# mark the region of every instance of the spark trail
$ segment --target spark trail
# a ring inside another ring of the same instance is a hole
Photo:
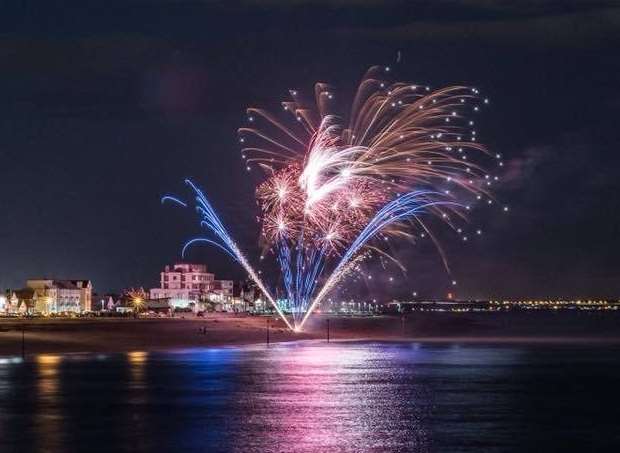
[[[212,233],[213,238],[197,238],[187,243],[205,242],[219,247],[241,264],[292,330],[300,330],[316,307],[362,261],[375,254],[399,262],[386,251],[384,244],[390,238],[415,240],[426,235],[432,239],[445,260],[433,230],[434,218],[446,224],[467,241],[467,215],[473,205],[482,202],[492,205],[491,186],[499,179],[485,168],[494,160],[501,167],[501,155],[491,156],[480,142],[471,119],[489,100],[480,98],[476,88],[455,86],[438,89],[401,82],[388,83],[389,68],[373,67],[363,77],[347,115],[338,115],[335,91],[328,84],[316,83],[313,102],[305,101],[296,90],[290,91],[291,100],[282,103],[284,112],[293,122],[257,108],[248,109],[248,125],[238,130],[247,170],[260,169],[266,176],[258,185],[256,195],[261,211],[261,241],[264,255],[272,253],[281,270],[281,281],[292,319],[291,323],[265,284],[231,238],[203,193],[192,183],[188,181],[196,196],[196,208],[201,218],[201,226]],[[173,196],[165,200],[188,205]]]
[[[239,248],[226,229],[217,215],[210,203],[199,188],[190,180],[185,181],[191,187],[195,194],[196,210],[201,217],[200,226],[213,234],[214,239],[206,238],[195,238],[188,241],[183,248],[183,256],[189,246],[197,242],[204,242],[215,246],[219,248],[240,264],[265,295],[289,329],[293,330],[294,328],[281,310],[261,279],[242,253]],[[183,207],[187,207],[188,204],[174,197],[168,196],[162,197],[162,203],[168,201],[172,201]]]

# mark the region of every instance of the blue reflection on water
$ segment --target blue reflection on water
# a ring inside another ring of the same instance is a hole
[[[591,450],[613,448],[619,440],[615,427],[620,405],[615,383],[620,376],[618,350],[592,347],[446,345],[414,343],[338,343],[303,342],[277,345],[148,353],[142,351],[107,355],[42,355],[27,361],[8,359],[0,361],[0,451],[121,451],[298,452],[475,451]]]

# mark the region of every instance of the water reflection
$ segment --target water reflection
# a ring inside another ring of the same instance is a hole
[[[58,368],[62,360],[61,356],[55,355],[38,355],[35,360],[36,360],[38,371],[38,381],[39,401],[56,402],[58,396],[59,378]]]
[[[620,376],[620,355],[613,351],[504,347],[361,343],[351,344],[300,343],[269,347],[221,348],[163,353],[134,352],[106,356],[64,356],[44,355],[22,363],[0,362],[0,451],[110,451],[145,452],[155,451],[262,452],[448,452],[561,450],[562,444],[586,447],[579,439],[595,439],[601,452],[609,445],[603,444],[614,430],[615,417],[602,420],[592,415],[620,408],[618,398],[608,391]],[[579,434],[567,427],[580,426]],[[585,382],[597,382],[596,386],[583,386]],[[567,410],[572,403],[580,410]]]
[[[132,387],[142,387],[144,384],[144,378],[145,368],[147,363],[148,357],[148,352],[142,351],[132,351],[127,353],[127,359],[130,366],[130,371],[132,379],[131,384]]]
[[[37,406],[35,410],[34,428],[35,432],[34,440],[38,450],[43,451],[53,448],[62,443],[63,427],[63,415],[59,407],[61,395],[60,394],[60,377],[59,368],[62,361],[62,357],[58,355],[38,355],[35,359],[37,372],[36,381],[37,384],[36,389],[37,393],[36,400]]]
[[[235,451],[273,451],[371,451],[388,450],[425,451],[428,443],[426,420],[430,408],[424,387],[410,381],[406,376],[405,368],[393,365],[399,362],[399,349],[376,349],[352,345],[346,348],[325,346],[284,347],[264,358],[269,363],[267,372],[257,389],[257,397],[253,407],[253,415],[244,430],[261,434],[238,445]]]
[[[127,360],[129,367],[130,375],[127,412],[125,414],[125,422],[128,428],[137,433],[148,432],[148,413],[149,409],[148,404],[148,386],[146,378],[146,369],[148,365],[149,355],[146,351],[133,351],[127,353]],[[130,438],[130,445],[133,451],[148,451],[145,442],[148,439],[142,439],[140,435]]]

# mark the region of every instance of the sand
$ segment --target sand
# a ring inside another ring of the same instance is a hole
[[[294,333],[287,330],[281,320],[270,318],[269,338],[271,343],[302,340],[326,340],[328,318],[330,319],[330,341],[363,340],[445,342],[486,342],[490,343],[517,342],[535,343],[539,342],[620,344],[620,313],[562,311],[558,312],[477,313],[411,313],[403,319],[399,316],[354,317],[314,315],[303,333]],[[267,317],[225,314],[209,314],[206,318],[184,317],[152,319],[115,318],[41,319],[27,320],[0,318],[0,356],[18,356],[22,354],[22,332],[23,330],[25,356],[42,353],[70,353],[81,352],[108,353],[141,350],[149,351],[249,344],[265,344],[267,340]]]

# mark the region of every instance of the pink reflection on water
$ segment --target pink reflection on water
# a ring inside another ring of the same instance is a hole
[[[359,451],[392,451],[426,451],[428,444],[427,429],[409,394],[399,392],[402,377],[393,377],[393,362],[389,367],[382,365],[384,360],[392,361],[394,352],[353,347],[310,346],[286,347],[265,357],[269,362],[270,372],[261,377],[263,384],[251,398],[246,432],[253,432],[253,438],[240,441],[246,452],[249,445],[252,451],[338,452]]]

